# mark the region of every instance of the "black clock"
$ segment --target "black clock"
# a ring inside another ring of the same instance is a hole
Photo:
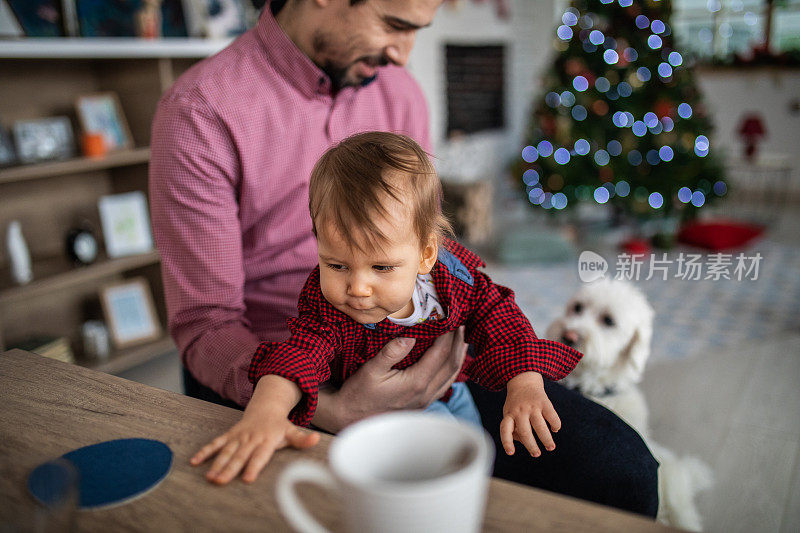
[[[92,231],[86,228],[73,228],[68,233],[66,239],[66,250],[69,257],[74,263],[81,265],[88,265],[92,263],[97,259],[99,251],[99,247],[97,239]]]

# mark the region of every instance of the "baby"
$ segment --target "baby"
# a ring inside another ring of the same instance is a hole
[[[216,454],[216,458],[206,475],[207,480],[224,485],[243,471],[242,480],[252,483],[277,449],[288,446],[303,448],[316,444],[320,435],[299,429],[310,424],[317,402],[319,386],[328,381],[343,382],[393,338],[403,337],[414,343],[410,354],[394,368],[402,369],[416,362],[439,335],[464,327],[466,341],[474,347],[475,357],[467,360],[453,389],[428,409],[445,412],[480,425],[480,418],[464,379],[469,379],[492,390],[508,389],[499,433],[506,453],[515,454],[514,440],[520,441],[534,458],[541,455],[533,431],[547,450],[556,448],[550,430],[557,432],[562,424],[545,392],[542,377],[556,381],[567,375],[582,357],[578,351],[557,342],[537,338],[531,326],[515,302],[511,290],[493,283],[479,268],[486,265],[474,254],[447,237],[451,228],[441,212],[441,184],[425,152],[413,139],[392,133],[374,132],[352,135],[327,151],[315,165],[310,179],[309,208],[318,245],[319,265],[311,274],[299,298],[299,316],[288,321],[291,336],[285,343],[263,342],[252,359],[248,375],[256,388],[240,422],[197,452],[190,464],[198,465]]]

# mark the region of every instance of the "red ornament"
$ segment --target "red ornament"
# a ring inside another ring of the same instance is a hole
[[[556,123],[554,118],[550,115],[542,115],[540,119],[541,121],[540,127],[545,136],[551,138],[555,136],[556,130]]]
[[[609,107],[605,100],[599,99],[594,101],[591,107],[592,111],[599,116],[604,116],[609,112]]]
[[[580,74],[585,77],[590,87],[593,87],[597,78],[596,78],[595,74],[590,71],[585,69]]]
[[[665,100],[658,100],[654,106],[654,113],[661,119],[668,116],[673,116],[675,110],[674,105],[672,102]]]
[[[565,71],[569,76],[574,76],[580,73],[586,68],[582,61],[574,58],[569,58],[565,63]]]
[[[622,251],[632,256],[640,256],[645,255],[651,252],[651,248],[649,243],[646,239],[636,238],[631,238],[623,242],[620,244]]]
[[[743,119],[738,129],[738,133],[742,137],[745,146],[744,157],[746,161],[751,162],[756,159],[758,149],[757,145],[761,137],[766,136],[766,130],[759,114],[748,114]]]

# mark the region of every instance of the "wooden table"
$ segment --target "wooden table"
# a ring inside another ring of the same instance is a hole
[[[324,461],[331,437],[323,436],[320,444],[308,451],[279,451],[255,483],[248,485],[237,480],[225,487],[212,486],[203,479],[205,467],[192,468],[187,459],[211,438],[226,429],[242,416],[239,411],[144,385],[74,365],[62,363],[17,349],[0,354],[0,524],[18,524],[32,513],[35,503],[27,492],[26,479],[33,467],[73,449],[111,439],[140,437],[161,440],[175,452],[171,473],[155,490],[127,504],[103,510],[77,512],[77,530],[82,531],[280,531],[290,530],[276,506],[274,494],[276,476],[288,463],[301,457]],[[631,514],[498,480],[492,480],[484,527],[485,531],[667,531],[665,527]],[[336,498],[311,486],[301,495],[317,509],[315,514],[330,527],[339,527]]]

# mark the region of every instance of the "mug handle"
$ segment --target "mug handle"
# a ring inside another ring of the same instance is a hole
[[[317,462],[301,460],[292,463],[284,469],[277,481],[276,496],[278,503],[285,518],[294,528],[302,533],[331,533],[310,515],[296,495],[295,488],[296,484],[303,482],[310,482],[321,486],[329,490],[335,491],[338,487],[337,483],[328,469]]]

